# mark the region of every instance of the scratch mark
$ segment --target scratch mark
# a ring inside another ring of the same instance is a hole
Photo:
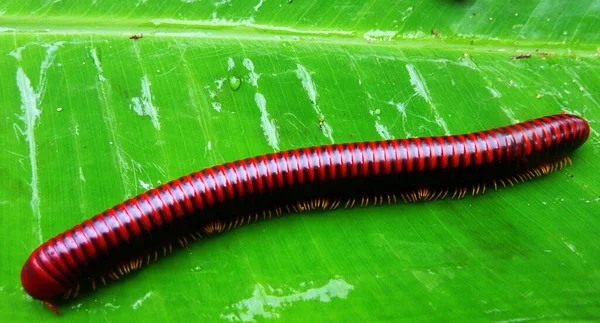
[[[25,129],[22,134],[25,136],[26,140],[29,144],[29,157],[31,168],[31,180],[30,184],[32,192],[30,204],[37,223],[34,230],[37,233],[39,242],[43,241],[41,229],[41,215],[39,205],[38,178],[37,169],[36,143],[35,136],[35,131],[36,121],[42,112],[37,107],[37,96],[28,77],[20,66],[17,71],[17,85],[21,95],[21,109],[23,114],[20,118],[25,124]]]
[[[407,137],[412,137],[411,133],[407,130],[406,124],[408,119],[407,116],[406,107],[406,103],[399,102],[397,103],[392,100],[391,100],[387,103],[389,104],[396,107],[396,108],[400,114],[402,119],[402,125],[406,134]]]
[[[132,170],[128,163],[125,159],[124,155],[128,157],[127,153],[115,139],[116,125],[116,119],[109,100],[111,89],[110,85],[104,76],[102,67],[99,59],[97,55],[94,55],[96,49],[91,47],[90,52],[94,61],[98,76],[97,86],[99,99],[103,108],[102,111],[103,119],[108,129],[110,138],[114,145],[114,154],[113,161],[119,172],[123,186],[125,198],[129,198],[133,193],[135,184],[131,181],[128,173]],[[134,178],[135,176],[135,167],[141,168],[141,165],[130,158],[132,165],[134,165]]]
[[[146,190],[150,190],[152,187],[152,185],[145,182],[141,180],[139,180],[139,182],[140,186]]]
[[[514,114],[511,110],[504,106],[500,106],[501,110],[506,114],[510,121],[514,124],[514,123],[518,123],[520,122],[519,120],[515,118]]]
[[[16,81],[21,97],[21,110],[23,113],[20,117],[24,124],[24,130],[20,131],[28,143],[31,174],[31,179],[30,184],[32,193],[30,204],[36,222],[34,230],[38,237],[40,244],[43,240],[41,225],[41,218],[38,182],[37,151],[35,133],[35,128],[42,111],[38,106],[43,100],[46,88],[46,77],[47,71],[52,65],[56,55],[57,48],[62,47],[64,42],[57,42],[49,45],[43,45],[46,49],[46,55],[40,66],[39,79],[36,89],[33,88],[30,80],[25,73],[22,67],[18,67],[16,75]],[[25,47],[21,47],[15,52],[11,52],[11,55],[15,57],[20,63],[21,57],[21,52]]]
[[[274,150],[279,150],[278,143],[278,136],[277,129],[273,121],[269,120],[269,116],[266,107],[266,100],[263,94],[259,93],[255,93],[255,101],[260,110],[261,114],[261,126],[269,144]]]
[[[243,63],[244,67],[250,72],[248,76],[248,81],[255,87],[259,86],[258,85],[257,83],[260,78],[261,74],[259,74],[255,72],[255,68],[253,62],[248,58],[244,58]]]
[[[90,51],[92,57],[94,61],[94,64],[97,70],[98,80],[102,82],[106,81],[106,79],[103,74],[104,72],[97,54],[96,48],[94,46]]]
[[[142,303],[149,298],[154,293],[150,292],[147,292],[142,298],[137,300],[133,305],[132,303],[132,307],[135,311],[136,310],[140,307],[141,307]]]
[[[322,121],[322,128],[324,136],[328,138],[332,144],[334,140],[332,136],[332,129],[325,119],[325,117],[320,108],[317,102],[318,93],[316,89],[316,86],[313,81],[310,73],[305,67],[300,64],[297,64],[297,69],[296,73],[299,79],[301,80],[303,88],[304,88],[311,102],[313,109],[317,115]]]
[[[222,108],[222,106],[220,102],[211,102],[213,109],[217,111],[217,112],[221,112]]]
[[[436,122],[445,132],[446,135],[450,135],[450,132],[445,121],[441,117],[434,103],[432,102],[429,90],[426,83],[424,79],[419,72],[415,69],[413,65],[407,63],[406,67],[409,73],[410,81],[414,88],[415,92],[425,100],[430,106]]]
[[[215,2],[212,4],[216,7],[220,7],[220,6],[228,4],[231,5],[231,0],[221,0],[216,2]]]
[[[390,134],[386,126],[382,125],[377,119],[375,122],[375,126],[378,133],[383,139],[388,140],[392,139],[393,138]]]
[[[233,58],[229,57],[228,60],[228,71],[229,71],[233,70],[235,66],[235,62],[234,62]]]
[[[158,108],[153,104],[152,99],[152,95],[150,89],[151,83],[147,75],[144,75],[141,80],[141,84],[142,90],[141,97],[132,97],[132,104],[129,106],[140,116],[144,115],[149,116],[151,120],[154,127],[158,130],[160,130],[160,124],[158,118]]]
[[[331,279],[326,285],[319,287],[309,288],[304,291],[299,291],[289,288],[293,292],[288,295],[283,295],[283,290],[279,288],[275,289],[270,286],[265,287],[261,284],[256,284],[251,297],[240,301],[229,306],[225,310],[232,310],[227,314],[221,314],[220,317],[229,321],[234,321],[253,322],[259,317],[269,319],[281,317],[279,311],[300,301],[309,301],[313,300],[327,303],[336,298],[342,299],[346,299],[350,291],[355,287],[342,279],[337,279]],[[304,287],[307,283],[302,283],[300,287]],[[310,282],[311,285],[315,283]]]
[[[47,2],[39,8],[29,13],[32,15],[35,14],[40,11],[48,7],[50,7],[54,4],[62,1],[60,0],[53,0],[49,1],[45,1]]]
[[[79,177],[82,182],[86,182],[86,180],[84,176],[82,167],[80,165],[79,170]]]
[[[253,7],[254,11],[258,11],[263,4],[265,0],[260,0],[257,5]]]
[[[502,94],[497,90],[490,86],[486,86],[486,87],[491,94],[493,98],[501,98],[502,96]]]

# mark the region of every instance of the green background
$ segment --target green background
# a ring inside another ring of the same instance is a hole
[[[600,1],[506,1],[378,0],[328,1],[285,0],[85,1],[36,0],[0,3],[0,235],[0,316],[18,321],[169,321],[173,320],[214,321],[476,321],[600,320],[600,175],[599,107],[600,93]],[[192,245],[121,281],[76,299],[62,307],[60,319],[25,294],[19,280],[21,265],[38,244],[103,210],[153,186],[212,165],[269,152],[329,143],[462,133],[500,126],[563,111],[587,117],[592,129],[589,141],[573,156],[574,165],[556,173],[513,188],[465,199],[296,215],[257,223]],[[228,81],[232,76],[243,80],[235,92]],[[531,59],[512,60],[511,56],[531,52]],[[128,37],[139,32],[145,37],[134,42]]]

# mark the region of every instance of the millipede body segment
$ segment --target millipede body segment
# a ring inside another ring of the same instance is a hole
[[[558,114],[504,127],[469,134],[327,145],[268,154],[211,167],[179,178],[127,200],[52,238],[34,250],[22,268],[21,281],[26,292],[55,310],[50,300],[75,297],[83,285],[95,288],[152,262],[172,251],[172,244],[187,245],[189,241],[234,228],[258,219],[307,210],[346,208],[363,205],[442,199],[446,197],[463,198],[467,193],[478,194],[489,188],[510,185],[552,172],[571,162],[566,154],[580,147],[588,138],[590,129],[587,121],[574,115]]]

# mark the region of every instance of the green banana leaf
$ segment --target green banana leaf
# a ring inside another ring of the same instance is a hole
[[[285,322],[410,321],[594,321],[600,319],[600,170],[599,111],[600,91],[600,1],[551,1],[349,0],[345,1],[267,0],[96,1],[26,0],[0,3],[0,169],[3,175],[0,190],[0,316],[15,322],[55,321],[54,314],[24,292],[18,275],[29,253],[40,243],[127,198],[175,178],[209,166],[264,153],[321,144],[462,133],[496,127],[564,111],[588,118],[592,131],[588,142],[572,156],[573,166],[517,186],[463,199],[298,214],[252,224],[193,244],[109,286],[61,304],[62,317],[70,322],[109,321],[281,321]]]

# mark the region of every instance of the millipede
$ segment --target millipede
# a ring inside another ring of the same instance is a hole
[[[210,167],[179,178],[133,197],[50,239],[35,249],[26,261],[21,272],[21,282],[26,292],[59,314],[54,301],[74,298],[84,289],[93,290],[154,262],[172,252],[174,245],[184,247],[191,241],[233,229],[258,220],[281,216],[282,214],[363,206],[438,200],[446,198],[461,199],[468,194],[475,195],[524,182],[561,169],[572,162],[567,155],[585,143],[590,133],[589,123],[581,117],[562,113],[494,129],[466,134],[326,145],[271,153]]]

